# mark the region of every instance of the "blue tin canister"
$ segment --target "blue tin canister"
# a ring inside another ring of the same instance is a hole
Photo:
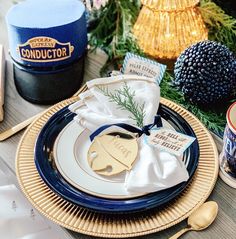
[[[236,177],[236,102],[234,102],[229,108],[226,115],[227,123],[224,135],[224,139],[223,156],[226,161],[227,161],[229,168],[231,172],[230,174],[235,177]]]
[[[83,78],[84,58],[87,45],[87,34],[85,14],[85,8],[82,2],[77,0],[27,0],[12,7],[7,14],[6,18],[8,29],[10,53],[14,67],[14,78],[17,90],[24,98],[32,102],[47,104],[52,103],[71,96],[81,85]]]

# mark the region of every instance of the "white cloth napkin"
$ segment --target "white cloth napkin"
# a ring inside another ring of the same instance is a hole
[[[87,83],[88,90],[80,95],[80,100],[69,107],[71,111],[77,114],[74,119],[82,126],[93,132],[100,127],[106,124],[125,123],[136,126],[136,122],[130,118],[130,112],[119,108],[116,103],[110,101],[108,97],[104,95],[98,87],[107,87],[109,92],[114,92],[117,90],[122,88],[125,82],[130,89],[135,92],[135,102],[145,105],[145,112],[144,125],[153,123],[157,111],[159,106],[160,94],[160,89],[154,79],[132,75],[122,75],[113,77],[96,79]],[[161,151],[154,147],[148,145],[145,141],[143,135],[138,139],[139,147],[138,157],[134,164],[132,170],[126,173],[125,182],[125,187],[128,192],[138,192],[145,193],[157,191],[171,187],[188,180],[189,176],[184,164],[181,159],[176,157],[170,153]],[[111,127],[108,131],[112,131]]]

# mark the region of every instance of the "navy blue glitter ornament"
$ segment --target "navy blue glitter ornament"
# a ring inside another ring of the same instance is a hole
[[[235,92],[236,88],[236,60],[232,52],[225,46],[212,41],[203,41],[195,44],[185,50],[178,58],[175,64],[174,71],[175,76],[174,85],[178,87],[183,92],[185,99],[197,105],[203,106],[208,105],[212,105],[223,102],[230,99]]]

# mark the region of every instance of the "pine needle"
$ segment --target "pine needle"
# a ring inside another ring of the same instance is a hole
[[[107,97],[108,97],[110,102],[113,102],[117,104],[118,108],[118,109],[125,110],[129,111],[132,115],[130,118],[136,121],[137,126],[141,128],[143,127],[143,123],[145,115],[145,111],[144,108],[145,104],[139,105],[134,99],[135,95],[135,91],[131,91],[131,88],[125,83],[122,89],[118,89],[113,92],[115,93],[110,92],[107,87],[102,86],[98,86],[98,89]]]
[[[226,117],[225,119],[226,112],[221,112],[220,114],[213,111],[208,110],[206,111],[192,104],[187,101],[185,101],[184,95],[176,88],[172,85],[173,77],[172,73],[166,72],[164,76],[160,86],[161,88],[161,96],[170,100],[180,105],[191,112],[192,113],[210,130],[220,135],[222,135],[226,124]]]
[[[109,64],[114,65],[115,69],[119,68],[122,64],[124,57],[127,52],[132,52],[144,56],[144,54],[137,44],[136,40],[132,34],[132,27],[135,22],[140,10],[140,0],[111,0],[97,15],[97,24],[90,32],[90,44],[94,47],[100,47],[108,54],[109,58],[107,63],[103,68],[104,72]],[[236,54],[236,19],[226,13],[216,4],[210,0],[201,0],[199,8],[205,23],[209,31],[209,39],[223,44]],[[217,113],[213,111],[206,111],[201,109],[185,100],[183,94],[172,85],[173,75],[167,72],[164,77],[161,84],[161,96],[171,100],[184,107],[198,117],[203,124],[209,129],[217,133],[222,134],[226,123],[225,116],[226,112]],[[122,109],[126,109],[123,100],[124,98],[118,96],[117,93],[110,95],[110,92],[106,92],[109,97],[109,94],[114,102],[118,101]],[[133,119],[137,120],[140,127],[142,127],[141,120],[144,116],[142,114],[142,106],[138,109],[141,115],[137,116],[137,112],[133,114]],[[232,102],[236,100],[233,98]]]
[[[105,7],[101,9],[100,13],[96,13],[99,20],[97,20],[97,25],[90,31],[89,44],[94,47],[99,47],[105,51],[108,55],[108,61],[106,65],[103,70],[106,69],[109,64],[114,64],[115,68],[119,68],[119,64],[121,64],[124,57],[128,50],[129,51],[137,54],[144,55],[140,49],[137,44],[136,40],[132,32],[132,27],[135,22],[139,12],[141,4],[139,0],[113,0],[109,1]]]
[[[212,40],[219,42],[225,45],[232,51],[236,53],[235,40],[236,42],[236,19],[231,16],[227,14],[216,4],[210,0],[201,0],[199,8],[200,11],[204,21],[207,26],[209,30],[209,39]]]

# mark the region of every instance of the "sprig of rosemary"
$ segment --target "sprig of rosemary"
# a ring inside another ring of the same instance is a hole
[[[133,115],[129,118],[135,120],[138,127],[142,128],[145,115],[146,114],[144,109],[145,105],[144,103],[140,105],[141,104],[136,103],[134,98],[135,96],[135,91],[132,91],[130,87],[128,86],[126,82],[125,82],[123,87],[120,89],[115,89],[113,93],[108,90],[108,87],[102,86],[98,86],[98,89],[107,97],[108,97],[110,102],[114,102],[118,105],[118,109],[125,110],[127,110]]]

